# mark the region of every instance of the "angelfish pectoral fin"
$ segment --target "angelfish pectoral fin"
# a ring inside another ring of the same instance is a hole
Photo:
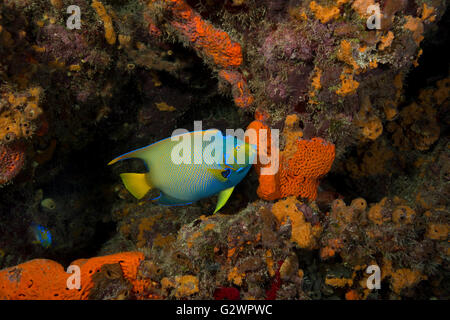
[[[138,199],[142,199],[147,193],[151,188],[151,185],[147,182],[146,175],[145,173],[121,173],[120,176],[126,188],[134,197]]]
[[[231,195],[234,189],[234,187],[231,187],[220,192],[218,196],[218,200],[214,213],[218,212],[226,203]]]
[[[209,171],[217,180],[221,182],[225,182],[228,181],[229,173],[228,174],[225,170],[217,169],[210,168]]]

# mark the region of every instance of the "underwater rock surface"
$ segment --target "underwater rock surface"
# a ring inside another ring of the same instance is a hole
[[[449,125],[450,84],[447,45],[450,20],[446,0],[292,0],[288,1],[106,0],[9,0],[0,2],[0,299],[449,299],[450,152]],[[258,146],[259,155],[280,154],[280,172],[269,175],[260,174],[268,165],[258,161],[219,213],[212,216],[217,198],[211,197],[188,206],[168,207],[134,199],[120,182],[119,173],[146,171],[141,162],[132,160],[113,167],[105,166],[114,156],[168,138],[177,127],[193,130],[194,120],[201,120],[203,129],[252,128],[264,142],[269,140],[271,131],[279,130],[280,146]],[[81,268],[81,290],[66,290],[69,265]],[[68,7],[75,4],[81,12],[81,28],[68,28]],[[381,273],[381,290],[370,289],[368,267],[377,266]],[[379,28],[369,29],[372,4],[382,12]]]

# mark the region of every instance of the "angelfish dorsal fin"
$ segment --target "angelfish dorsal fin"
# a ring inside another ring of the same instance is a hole
[[[231,195],[234,189],[234,186],[220,192],[218,198],[218,200],[214,213],[218,212],[226,203]]]
[[[131,151],[124,154],[110,161],[107,165],[111,165],[119,161],[121,161],[127,159],[136,158],[141,159],[145,161],[145,157],[142,156],[151,149],[149,148],[153,145]]]

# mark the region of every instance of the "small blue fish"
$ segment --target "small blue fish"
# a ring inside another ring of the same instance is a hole
[[[137,199],[141,199],[152,189],[160,190],[160,196],[154,199],[160,204],[167,205],[185,205],[204,198],[217,194],[219,195],[214,214],[224,206],[235,187],[247,174],[257,154],[256,146],[244,142],[233,136],[225,136],[218,130],[212,129],[203,131],[189,132],[176,136],[177,140],[170,137],[157,142],[146,147],[135,150],[118,157],[107,164],[110,165],[122,160],[132,158],[138,158],[143,160],[148,170],[148,173],[124,173],[120,175],[123,182],[128,191]],[[174,155],[183,155],[185,160],[191,158],[191,161],[178,162],[173,160]],[[182,142],[188,142],[181,145],[190,147],[177,153]]]
[[[45,248],[49,248],[52,243],[52,237],[50,231],[46,228],[41,225],[37,224],[33,224],[32,223],[31,228],[35,237],[35,241],[32,243],[39,244]]]

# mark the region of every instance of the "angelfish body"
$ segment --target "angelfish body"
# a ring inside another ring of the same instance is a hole
[[[170,138],[162,140],[143,148],[132,151],[112,160],[109,165],[121,160],[132,158],[138,158],[143,160],[148,170],[148,173],[125,173],[121,174],[122,181],[130,193],[138,199],[142,199],[150,189],[156,189],[160,191],[160,196],[154,200],[163,205],[185,205],[219,193],[219,197],[215,212],[225,205],[234,188],[247,174],[256,155],[256,147],[231,136],[223,136],[219,130],[208,130],[204,131],[190,132],[179,135],[176,141]],[[173,149],[177,147],[183,139],[191,143],[189,163],[173,161]],[[211,143],[222,139],[223,153],[219,157],[224,161],[214,161],[218,159],[211,156]],[[203,141],[204,134],[214,137],[212,141]],[[194,147],[195,141],[200,141],[199,147]],[[233,147],[229,150],[226,149],[227,143]],[[245,159],[245,161],[237,163],[237,159]],[[197,157],[197,163],[193,160]]]

